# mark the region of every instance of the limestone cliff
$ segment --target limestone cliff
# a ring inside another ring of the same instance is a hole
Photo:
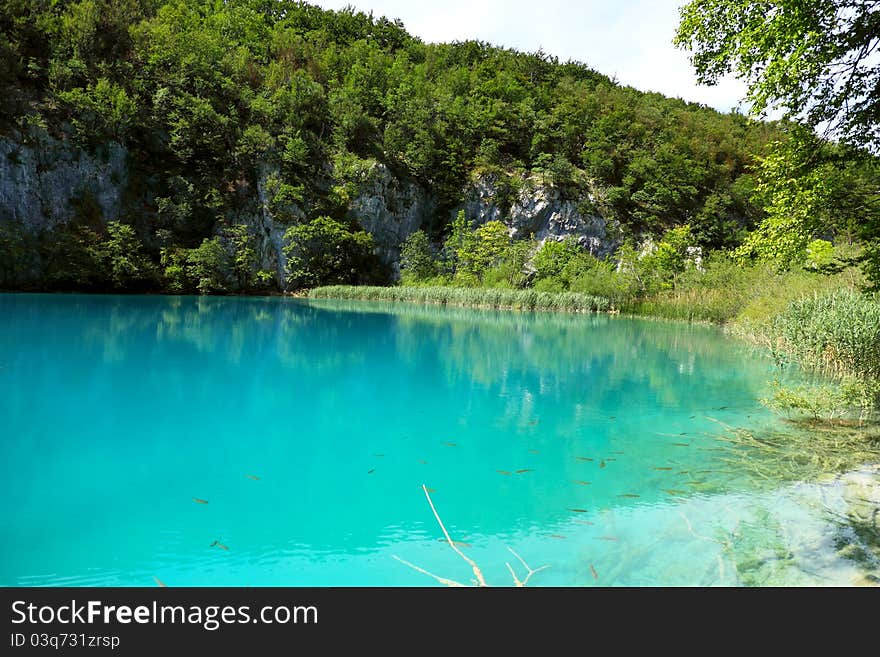
[[[132,193],[129,184],[132,164],[130,154],[120,145],[112,142],[90,153],[68,142],[40,132],[25,139],[0,138],[0,221],[13,221],[35,234],[86,215],[91,221],[136,220],[148,240],[155,215],[151,190]],[[469,219],[479,224],[498,219],[508,225],[512,237],[559,240],[571,235],[598,257],[610,255],[619,243],[619,226],[583,209],[592,207],[592,199],[570,199],[535,176],[523,179],[512,201],[502,202],[497,174],[477,176],[462,192],[461,208]],[[349,217],[374,236],[378,257],[397,275],[401,243],[416,230],[435,225],[438,204],[430,191],[406,176],[396,174],[388,166],[374,160],[361,160],[356,168],[343,174],[328,164],[329,177],[345,186]],[[274,273],[279,288],[285,288],[284,232],[291,222],[308,220],[308,212],[300,206],[285,207],[280,214],[272,201],[271,181],[280,175],[276,169],[262,168],[255,184],[245,184],[240,192],[245,197],[231,220],[247,225],[256,242],[260,268]]]
[[[505,222],[514,238],[528,238],[532,236],[541,243],[547,240],[561,240],[571,236],[598,258],[603,258],[613,253],[621,241],[620,228],[616,222],[609,222],[601,216],[583,209],[593,206],[595,198],[571,199],[565,198],[560,190],[536,177],[526,178],[520,182],[519,188],[507,210],[499,199],[501,195],[498,174],[479,176],[465,191],[462,209],[469,220],[481,224],[495,220]]]

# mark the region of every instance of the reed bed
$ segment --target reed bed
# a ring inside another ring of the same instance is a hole
[[[837,376],[850,376],[867,381],[880,381],[880,304],[876,296],[865,295],[849,290],[839,290],[823,295],[814,294],[792,302],[786,310],[770,319],[759,330],[767,344],[776,350],[785,353],[804,366]]]
[[[541,292],[530,289],[472,288],[454,287],[404,287],[348,286],[337,285],[314,288],[309,293],[309,298],[407,302],[482,308],[530,311],[550,311],[588,313],[608,311],[612,309],[609,299],[591,295],[569,292],[557,293]]]

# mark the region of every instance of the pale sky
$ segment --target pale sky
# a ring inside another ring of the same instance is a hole
[[[616,77],[619,83],[647,91],[654,91],[728,111],[737,105],[745,93],[745,85],[734,79],[727,79],[712,87],[698,85],[686,53],[675,48],[671,42],[678,24],[678,8],[685,0],[449,0],[430,2],[411,0],[309,0],[325,8],[338,9],[351,5],[363,12],[402,20],[407,30],[427,42],[445,42],[477,39],[497,45],[533,52],[540,48],[564,61],[579,60],[605,75]]]

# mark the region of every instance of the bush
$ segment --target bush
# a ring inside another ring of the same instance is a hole
[[[414,284],[435,277],[439,271],[430,242],[424,231],[418,230],[410,235],[402,244],[401,249],[400,264],[402,281],[407,284]]]
[[[283,250],[287,258],[288,285],[291,290],[320,285],[346,283],[353,284],[369,280],[381,267],[373,252],[374,244],[371,235],[362,230],[356,232],[343,224],[328,217],[318,217],[310,222],[289,228],[284,235],[285,243]]]

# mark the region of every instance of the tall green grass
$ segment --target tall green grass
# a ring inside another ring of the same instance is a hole
[[[689,321],[705,321],[721,324],[733,323],[744,324],[760,322],[786,310],[789,303],[801,297],[843,288],[855,288],[861,281],[860,271],[851,269],[832,275],[827,275],[799,269],[781,272],[771,265],[743,265],[728,259],[710,260],[703,272],[691,270],[680,277],[674,290],[666,290],[647,295],[621,300],[620,305],[621,312]]]
[[[852,376],[866,380],[880,380],[880,299],[875,295],[864,295],[851,290],[841,289],[830,293],[807,296],[790,303],[787,309],[768,320],[759,329],[768,344],[775,349],[785,353],[803,365],[839,376]]]
[[[309,298],[329,298],[358,300],[397,301],[456,306],[534,311],[599,312],[610,310],[612,306],[606,298],[572,292],[556,293],[541,292],[530,289],[474,288],[452,287],[388,287],[366,286],[325,286],[312,289],[309,293]]]

